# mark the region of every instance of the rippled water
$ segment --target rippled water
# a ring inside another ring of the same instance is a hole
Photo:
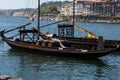
[[[73,58],[64,57],[50,56],[37,54],[29,52],[19,51],[11,49],[7,44],[0,39],[0,75],[9,75],[15,78],[21,77],[24,80],[120,80],[120,52],[114,52],[104,57],[102,57],[96,60],[79,59]],[[99,35],[105,35],[103,36],[107,39],[120,39],[120,24],[114,24],[96,23],[77,23],[77,25],[79,25]],[[21,18],[10,18],[2,17],[2,21],[0,18],[0,26],[6,25],[3,27],[6,29],[7,29],[20,25],[19,20],[23,19]],[[49,31],[53,31],[53,29],[49,29]],[[46,31],[47,31],[47,27],[46,29],[42,29]],[[75,33],[79,36],[78,32]],[[41,22],[44,24],[45,21]],[[52,26],[55,28],[55,25]],[[25,20],[27,21],[26,18]],[[82,34],[84,34],[83,32]],[[113,35],[114,34],[116,35]]]

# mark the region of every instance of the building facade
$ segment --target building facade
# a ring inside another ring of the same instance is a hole
[[[74,7],[75,11],[74,9],[75,13],[75,15],[80,15],[84,16],[89,15],[104,16],[120,16],[120,1],[118,0],[76,0],[75,5],[75,9]],[[61,14],[67,16],[67,15],[72,16],[73,14],[73,3],[69,4],[64,4],[61,9]]]

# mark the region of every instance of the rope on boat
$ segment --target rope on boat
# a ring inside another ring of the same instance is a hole
[[[52,37],[52,41],[56,41],[60,43],[60,45],[62,48],[66,48],[61,42],[59,39],[53,38]]]

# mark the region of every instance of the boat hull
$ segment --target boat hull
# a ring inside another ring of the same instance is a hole
[[[87,45],[92,46],[90,45],[95,45],[96,47],[97,43],[97,39],[93,38],[68,38],[60,37],[62,38],[58,38],[62,40],[63,39],[64,40],[68,40],[69,42],[81,44]],[[117,43],[119,46],[120,44],[120,40],[104,40],[103,44],[104,42],[104,47],[106,48],[110,47],[108,48],[115,48]],[[116,48],[116,51],[120,51],[120,46],[117,50]]]
[[[3,40],[5,41],[9,44],[8,45],[12,47],[12,49],[20,50],[25,51],[32,52],[40,54],[49,55],[62,56],[71,57],[86,58],[88,59],[89,58],[93,59],[107,55],[111,52],[113,51],[113,49],[111,50],[107,49],[109,50],[97,51],[85,53],[87,52],[71,51],[70,52],[70,48],[69,50],[64,50],[66,51],[57,49],[52,49],[40,47],[30,44],[24,43],[20,43],[12,41],[5,39]]]

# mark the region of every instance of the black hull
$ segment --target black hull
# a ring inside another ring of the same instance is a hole
[[[59,39],[67,40],[71,42],[76,43],[87,45],[92,46],[90,45],[95,45],[96,47],[97,43],[97,39],[93,38],[69,38],[59,37]],[[119,46],[120,44],[120,40],[104,40],[104,47],[107,48],[115,48],[117,43]],[[116,48],[116,51],[120,51],[120,46],[117,50]]]
[[[109,52],[99,53],[101,54],[96,53],[92,54],[85,54],[71,53],[57,52],[52,52],[40,50],[27,48],[22,47],[18,47],[17,45],[17,47],[13,45],[8,43],[11,48],[17,50],[21,51],[22,49],[22,51],[33,52],[38,54],[49,55],[55,56],[59,56],[63,57],[63,56],[67,57],[71,57],[82,58],[92,58],[92,59],[104,56],[109,54]]]
[[[61,56],[72,57],[82,58],[86,58],[89,59],[87,58],[93,59],[107,55],[111,52],[115,50],[116,49],[104,50],[100,51],[88,52],[89,53],[82,52],[82,53],[74,51],[65,51],[53,50],[55,49],[51,50],[47,48],[39,47],[34,46],[36,45],[30,45],[25,43],[23,44],[8,40],[9,39],[4,39],[4,41],[6,41],[8,45],[12,47],[13,49],[25,51],[32,52],[40,54],[49,55]]]

